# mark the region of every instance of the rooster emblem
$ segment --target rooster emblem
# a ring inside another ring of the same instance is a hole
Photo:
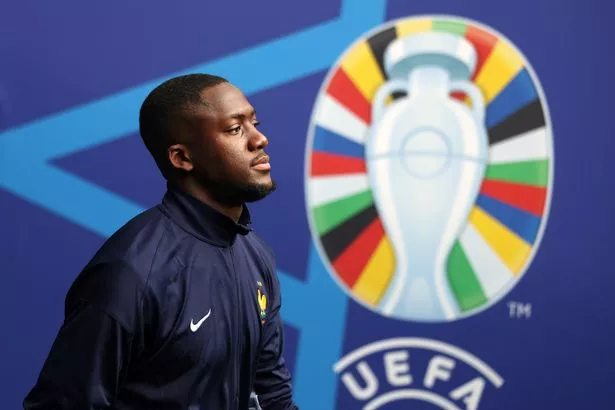
[[[266,314],[267,298],[265,294],[261,293],[261,289],[257,289],[257,297],[260,308],[260,311],[261,323],[264,324],[266,318]]]

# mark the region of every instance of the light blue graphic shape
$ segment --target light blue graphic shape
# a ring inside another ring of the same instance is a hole
[[[308,264],[308,282],[301,282],[291,276],[278,271],[281,284],[283,299],[282,315],[285,322],[300,329],[300,332],[293,383],[296,389],[296,400],[301,409],[335,409],[337,377],[333,370],[334,365],[341,355],[347,308],[347,297],[331,279],[313,244],[311,243]],[[290,298],[297,298],[290,303]]]
[[[229,55],[216,60],[192,67],[56,114],[44,117],[0,133],[0,187],[68,220],[107,238],[124,223],[143,210],[139,205],[82,178],[53,166],[48,161],[124,137],[138,130],[138,108],[151,89],[167,78],[191,72],[207,72],[221,74],[237,85],[248,95],[290,82],[330,67],[347,46],[366,32],[384,21],[386,8],[386,0],[373,0],[362,2],[342,0],[340,17],[312,27]],[[347,299],[331,280],[312,245],[310,251],[307,282],[300,282],[291,275],[279,272],[285,300],[282,314],[286,322],[298,328],[300,332],[294,384],[298,403],[302,409],[328,410],[334,408],[337,380],[331,366],[340,356],[344,336]],[[315,380],[319,380],[317,393],[312,388]]]

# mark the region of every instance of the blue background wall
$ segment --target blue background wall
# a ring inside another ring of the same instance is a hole
[[[372,341],[401,336],[429,338],[446,342],[473,353],[494,368],[506,381],[500,389],[485,389],[480,409],[554,409],[615,408],[610,381],[615,373],[612,337],[615,329],[615,308],[612,302],[615,280],[610,233],[615,229],[612,160],[615,149],[612,121],[613,64],[609,10],[601,1],[418,1],[392,0],[350,1],[314,0],[307,2],[271,0],[263,2],[193,2],[172,6],[167,2],[4,2],[0,12],[0,270],[3,283],[0,287],[0,370],[0,409],[17,408],[34,381],[61,322],[66,289],[101,242],[131,216],[157,202],[165,188],[137,135],[137,107],[151,88],[170,76],[186,72],[214,72],[225,76],[244,90],[257,109],[270,143],[270,151],[280,189],[269,199],[253,206],[256,228],[275,248],[286,300],[282,311],[287,323],[287,355],[295,377],[297,401],[306,409],[359,408],[331,368],[345,354]],[[539,250],[525,278],[500,302],[480,314],[449,324],[423,324],[386,319],[360,306],[345,295],[330,278],[313,249],[304,204],[304,160],[307,129],[316,94],[330,66],[357,37],[388,20],[417,14],[448,14],[472,19],[490,26],[507,36],[531,62],[546,94],[554,130],[555,178],[549,222]],[[532,304],[531,319],[510,319],[508,304],[511,300]],[[420,381],[421,356],[410,367]]]

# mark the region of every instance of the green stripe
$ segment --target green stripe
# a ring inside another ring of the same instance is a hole
[[[485,294],[459,242],[457,241],[450,254],[447,266],[448,277],[452,290],[455,295],[461,310],[464,312],[482,305],[487,301]]]
[[[321,236],[340,224],[371,205],[373,202],[371,191],[365,191],[354,195],[316,207],[312,210],[317,230]]]
[[[437,20],[433,22],[433,31],[440,31],[449,32],[461,36],[465,36],[467,29],[467,25],[463,23],[446,21],[439,21]]]
[[[497,164],[488,166],[485,177],[489,179],[501,180],[538,186],[546,186],[548,182],[549,172],[549,162],[546,158],[545,160],[538,160],[528,161],[506,164]]]

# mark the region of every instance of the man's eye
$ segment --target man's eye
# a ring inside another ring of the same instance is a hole
[[[241,129],[241,127],[239,126],[232,128],[229,130],[229,133],[234,134],[238,134]]]
[[[255,121],[254,120],[253,125],[256,127],[260,126],[261,122],[259,121]]]

